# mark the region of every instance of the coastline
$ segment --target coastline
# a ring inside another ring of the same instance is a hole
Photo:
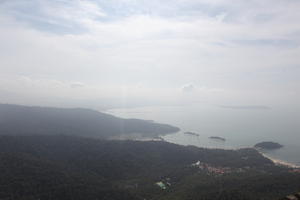
[[[256,150],[260,154],[264,157],[272,161],[275,165],[280,166],[286,167],[292,169],[300,169],[300,165],[299,165],[285,161],[278,159],[272,157],[263,152],[258,149],[254,147],[248,146],[250,147],[243,147],[235,148],[233,147],[229,148],[225,148],[209,147],[199,146],[195,145],[196,147],[210,149],[215,149],[232,150],[236,150],[244,148],[252,148]],[[180,144],[176,142],[172,141],[170,141],[164,138],[165,135],[160,135],[157,137],[129,137],[131,138],[126,137],[110,138],[113,140],[126,140],[145,141],[162,141],[170,143],[172,143],[185,146],[190,146],[186,144]]]
[[[282,166],[295,169],[300,169],[300,165],[295,164],[291,163],[278,159],[273,158],[258,150],[259,153],[266,158],[272,161],[275,165]]]

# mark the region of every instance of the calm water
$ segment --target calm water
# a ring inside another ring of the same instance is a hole
[[[223,108],[211,105],[212,106],[189,105],[191,106],[163,106],[122,109],[117,109],[109,110],[108,113],[125,118],[135,118],[151,120],[161,123],[165,123],[179,127],[181,131],[177,133],[164,136],[165,140],[171,142],[184,145],[193,145],[201,147],[218,148],[232,148],[251,147],[259,142],[266,141],[275,141],[285,146],[281,149],[265,153],[273,158],[278,159],[299,165],[300,163],[300,118],[299,113],[294,110],[289,110],[285,108],[259,109],[237,109]],[[225,142],[210,140],[208,136],[218,136],[226,138]],[[195,132],[201,135],[199,137],[183,134],[187,131]]]

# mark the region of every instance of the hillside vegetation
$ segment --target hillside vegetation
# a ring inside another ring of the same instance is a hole
[[[138,135],[145,137],[154,137],[179,131],[179,128],[164,124],[155,123],[151,121],[135,119],[126,119],[120,118],[107,114],[88,109],[76,108],[72,109],[60,108],[34,107],[22,106],[16,105],[0,104],[0,134],[13,135],[30,135],[34,134],[39,135],[54,135],[61,134],[103,138],[107,139],[125,135]]]
[[[100,199],[211,199],[273,199],[295,192],[300,186],[300,175],[289,173],[287,169],[274,166],[272,162],[262,156],[255,149],[228,150],[206,149],[189,146],[184,146],[163,142],[111,141],[59,135],[61,136],[0,136],[0,143],[0,199],[59,199],[63,200]],[[221,175],[210,173],[192,165],[198,161],[222,169],[231,169],[230,173]],[[165,191],[161,189],[154,183],[162,181],[171,183]]]
[[[11,200],[97,200],[203,200],[241,200],[263,199],[267,200],[276,199],[297,192],[300,187],[300,173],[296,170],[275,166],[272,161],[264,157],[256,150],[252,148],[233,150],[211,149],[199,148],[192,146],[183,146],[160,141],[106,140],[118,136],[134,134],[138,133],[145,137],[155,137],[159,135],[178,131],[178,128],[149,121],[134,119],[124,119],[87,109],[68,109],[33,107],[0,104],[0,199]]]

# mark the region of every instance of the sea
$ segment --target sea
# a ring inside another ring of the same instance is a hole
[[[229,149],[235,149],[248,147],[252,147],[257,143],[265,141],[277,142],[283,145],[283,148],[275,150],[263,151],[264,154],[271,158],[300,166],[300,116],[298,112],[292,108],[288,109],[284,107],[267,108],[253,107],[230,107],[211,105],[207,105],[191,104],[193,105],[173,106],[152,106],[132,108],[112,109],[105,112],[119,117],[152,120],[158,123],[165,123],[181,128],[179,132],[162,136],[165,141],[182,145],[193,145],[199,147]],[[216,140],[210,139],[211,136],[218,136],[226,139],[226,141]],[[184,134],[184,132],[193,132],[199,134],[199,136]]]

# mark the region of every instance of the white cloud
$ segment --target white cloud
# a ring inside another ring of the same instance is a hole
[[[74,0],[76,1],[32,1],[37,2],[33,8],[23,1],[7,1],[0,5],[0,41],[0,72],[12,78],[4,83],[6,88],[15,92],[21,92],[25,89],[35,91],[36,95],[44,94],[43,88],[56,88],[50,95],[58,96],[68,94],[65,98],[74,98],[78,95],[89,98],[114,97],[125,91],[127,95],[132,97],[153,98],[158,97],[166,101],[181,96],[175,92],[181,87],[193,92],[193,98],[206,98],[212,101],[224,101],[238,99],[245,102],[249,98],[258,98],[266,102],[278,94],[283,98],[289,93],[299,90],[299,81],[295,79],[284,80],[277,76],[278,68],[282,67],[292,75],[300,65],[300,48],[299,25],[300,15],[298,11],[300,4],[294,1],[258,1],[192,0],[160,1],[111,1],[107,2]],[[14,84],[15,76],[30,77],[31,81],[22,80],[22,84]],[[67,26],[67,30],[62,33],[53,30]],[[195,89],[193,85],[204,85],[208,87]],[[189,82],[194,84],[181,86]],[[85,87],[77,87],[73,91],[74,85]],[[135,87],[139,84],[144,87]],[[73,29],[82,30],[78,32]]]
[[[196,88],[191,84],[187,84],[183,86],[181,87],[183,88],[181,88],[183,92],[191,92]]]
[[[80,82],[74,82],[70,84],[70,87],[73,88],[78,88],[85,87],[85,84]]]
[[[83,22],[86,20],[92,20],[96,19],[100,17],[105,17],[106,15],[99,6],[95,3],[91,1],[75,0],[71,1],[65,1],[63,5],[62,4],[58,4],[55,2],[47,1],[43,1],[43,3],[42,7],[45,11],[48,17],[55,19],[60,19],[77,22]]]

